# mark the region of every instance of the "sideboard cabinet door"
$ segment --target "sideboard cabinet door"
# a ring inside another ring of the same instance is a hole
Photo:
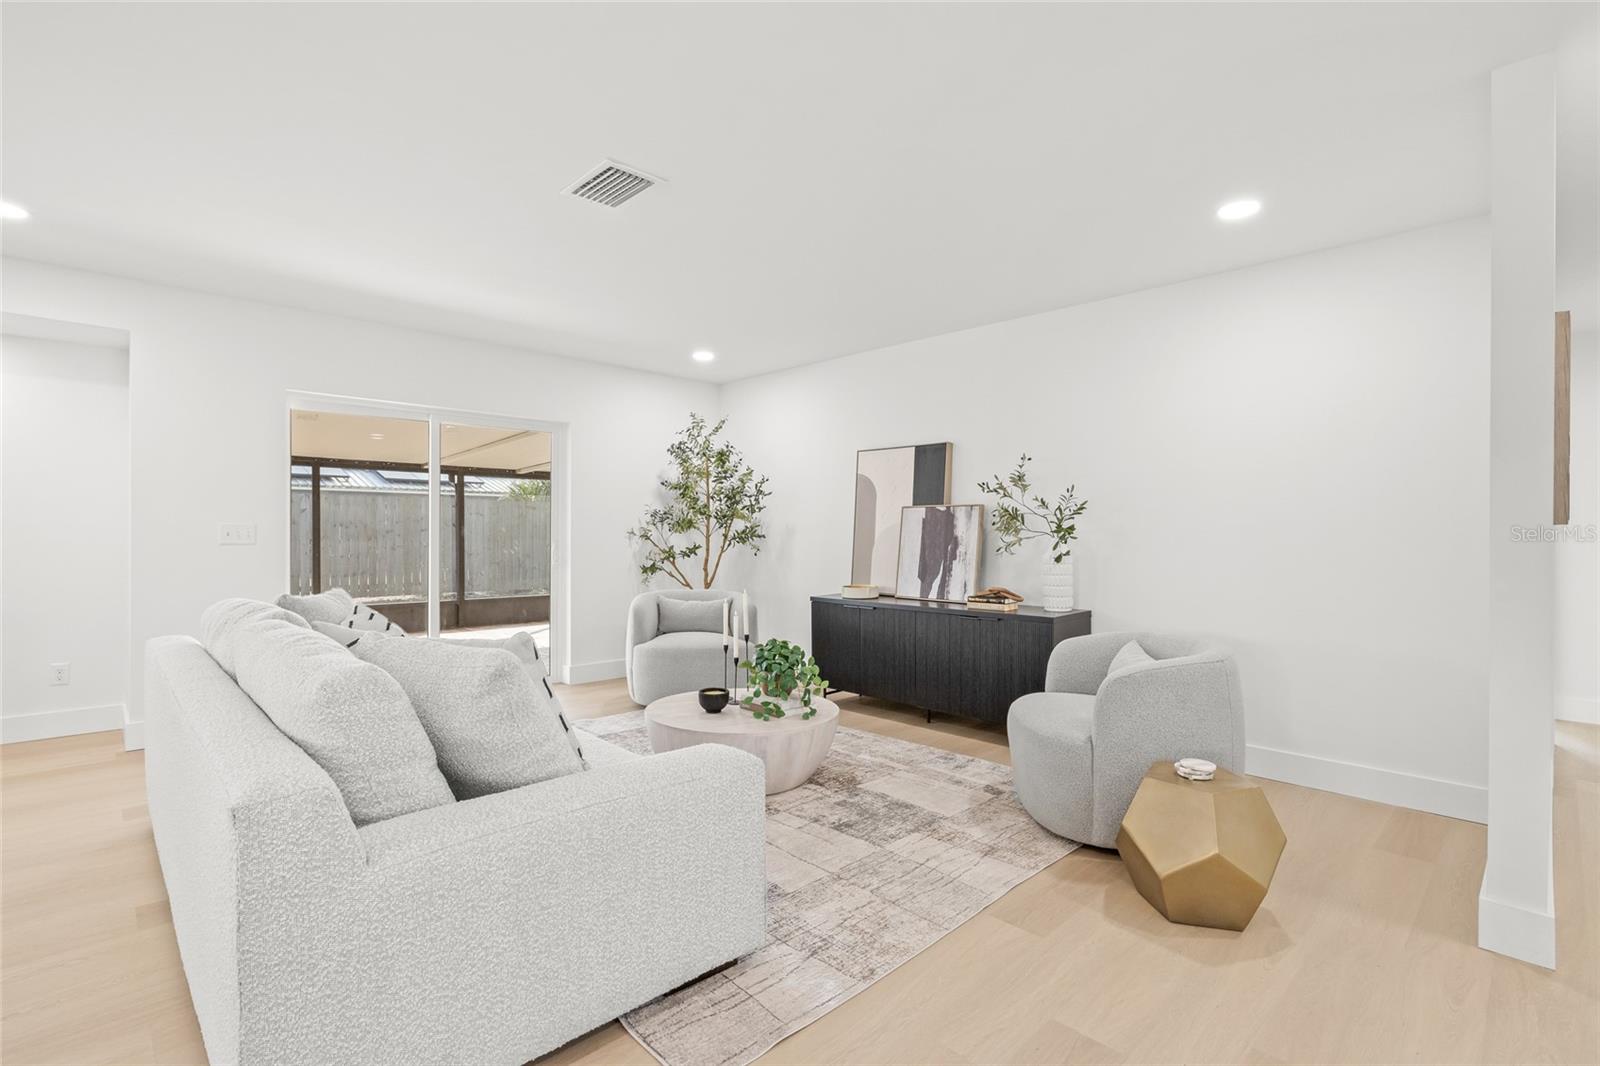
[[[859,693],[863,691],[861,647],[861,622],[865,612],[860,608],[836,604],[812,602],[812,654],[829,688]]]
[[[915,614],[903,610],[868,608],[859,612],[860,637],[859,652],[860,694],[902,703],[914,703],[917,660]]]

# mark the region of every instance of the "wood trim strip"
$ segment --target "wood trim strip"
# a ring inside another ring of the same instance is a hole
[[[1554,433],[1553,494],[1553,524],[1566,526],[1570,521],[1571,411],[1571,311],[1558,311],[1555,315]]]

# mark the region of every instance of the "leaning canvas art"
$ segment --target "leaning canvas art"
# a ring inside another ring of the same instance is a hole
[[[946,506],[909,506],[902,509],[895,594],[899,597],[963,603],[976,588],[984,525],[983,505],[950,505]]]
[[[900,542],[901,511],[905,506],[947,504],[950,499],[952,446],[951,442],[858,451],[851,578],[853,584],[876,584],[882,593],[893,594],[896,586],[896,565]]]

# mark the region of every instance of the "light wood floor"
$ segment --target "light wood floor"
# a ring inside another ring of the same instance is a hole
[[[1481,1062],[1600,1063],[1600,727],[1561,727],[1557,759],[1556,826],[1560,969],[1554,974],[1474,948],[1476,899],[1486,845],[1483,826],[1264,781],[1290,841],[1269,896],[1249,929],[1240,935],[1167,924],[1138,897],[1114,853],[1083,848],[1032,878],[888,977],[769,1052],[762,1063]],[[119,733],[9,745],[1,749],[0,1060],[7,1066],[37,1063],[202,1063],[205,1057],[180,965],[144,802],[142,753],[122,753]],[[843,724],[1008,762],[1002,733],[845,698]],[[614,1022],[548,1057],[550,1063],[653,1063]],[[619,681],[565,689],[566,706],[580,717],[633,709]]]

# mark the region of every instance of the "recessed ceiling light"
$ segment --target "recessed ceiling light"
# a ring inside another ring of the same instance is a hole
[[[369,433],[369,438],[373,440],[384,440],[384,434],[379,432]]]
[[[1218,218],[1224,221],[1238,221],[1250,218],[1259,213],[1262,206],[1260,201],[1252,199],[1242,199],[1222,204],[1216,212]]]
[[[702,349],[694,351],[692,355],[693,360],[703,363],[708,363],[714,361],[716,357],[714,352]]]
[[[0,201],[0,219],[9,220],[24,220],[29,218],[30,214],[25,208],[13,203]]]

